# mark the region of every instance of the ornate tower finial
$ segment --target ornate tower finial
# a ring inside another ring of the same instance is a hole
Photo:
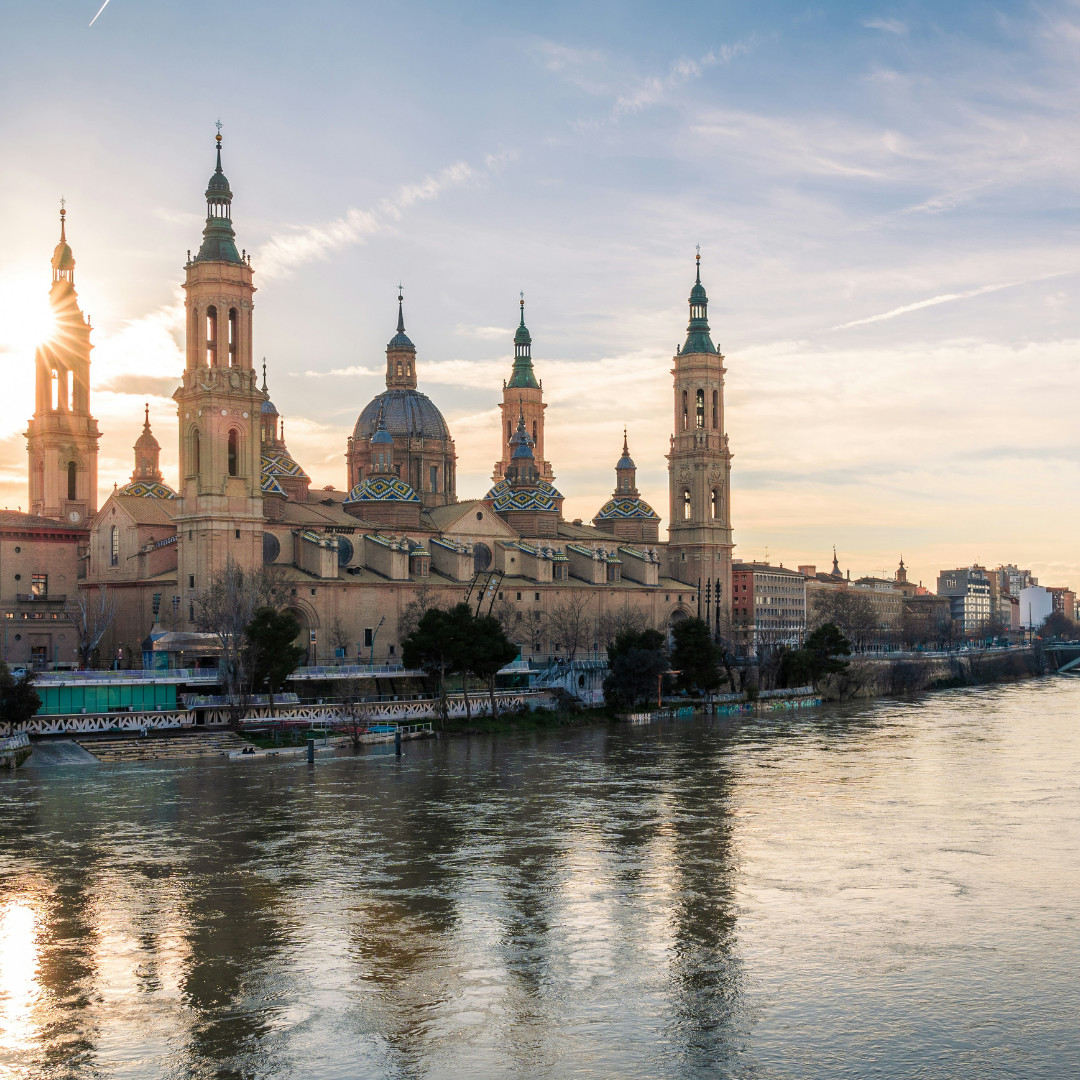
[[[263,377],[261,389],[264,392],[268,392],[267,377],[267,368],[266,359],[264,356],[262,363],[262,371]]]
[[[60,203],[61,207],[60,212],[60,218],[61,228],[60,243],[66,243],[65,223],[66,213],[66,200],[64,196],[61,196]]]
[[[149,422],[149,408],[148,403],[144,403],[144,430],[148,432],[150,427]]]
[[[399,315],[397,327],[397,333],[404,334],[405,330],[403,319],[403,286],[399,281],[398,291],[399,311]]]

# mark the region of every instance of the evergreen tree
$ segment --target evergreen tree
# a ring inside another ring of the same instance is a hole
[[[280,691],[289,675],[298,667],[307,650],[293,643],[301,629],[298,620],[289,611],[276,611],[273,607],[265,606],[257,609],[244,629],[253,691],[265,690],[273,701],[274,694]]]
[[[702,694],[712,693],[718,688],[722,680],[719,662],[719,650],[712,637],[708,624],[698,618],[687,618],[675,624],[672,629],[673,645],[671,656],[671,666],[680,672],[678,679],[680,687],[689,691],[695,690]]]
[[[41,699],[32,686],[34,675],[32,671],[25,671],[23,675],[17,679],[13,677],[7,664],[0,659],[0,719],[13,724],[22,724],[32,718],[41,706]]]
[[[495,694],[495,678],[499,670],[518,657],[519,648],[509,640],[503,630],[498,619],[489,615],[473,619],[467,646],[465,662],[469,671],[487,683],[493,719],[498,715]]]
[[[664,634],[652,628],[641,631],[627,630],[618,634],[608,650],[609,672],[604,681],[603,688],[605,700],[617,706],[629,706],[641,701],[648,701],[662,674],[668,667]]]

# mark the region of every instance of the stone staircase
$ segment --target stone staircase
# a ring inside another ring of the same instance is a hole
[[[232,731],[214,731],[172,735],[158,734],[95,738],[77,739],[78,744],[104,763],[180,759],[221,756],[242,749],[249,744]]]

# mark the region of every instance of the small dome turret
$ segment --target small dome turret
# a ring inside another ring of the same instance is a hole
[[[524,294],[520,293],[520,321],[514,337],[514,347],[515,355],[511,377],[506,387],[515,389],[526,388],[540,389],[536,379],[531,358],[531,335],[524,322]]]
[[[240,264],[244,262],[235,245],[235,234],[231,221],[231,202],[233,195],[231,188],[222,168],[221,155],[222,137],[219,130],[215,138],[216,152],[216,168],[209,181],[205,194],[207,209],[207,215],[202,244],[194,261],[213,261]]]

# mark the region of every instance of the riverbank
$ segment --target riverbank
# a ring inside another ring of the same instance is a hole
[[[840,702],[886,696],[900,696],[912,693],[1015,682],[1048,674],[1051,669],[1042,651],[1031,648],[1005,651],[971,650],[946,656],[922,657],[909,655],[899,658],[854,656],[844,671],[831,675],[820,684],[819,691],[826,702]]]

